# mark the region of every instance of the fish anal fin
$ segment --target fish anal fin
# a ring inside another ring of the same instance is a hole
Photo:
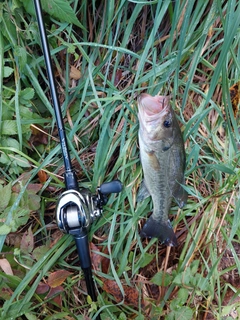
[[[142,201],[148,197],[150,196],[150,194],[145,184],[144,179],[141,183],[138,193],[137,198],[137,202],[141,202]]]
[[[173,192],[173,196],[175,200],[179,207],[179,208],[183,208],[183,207],[187,202],[188,194],[184,188],[179,184],[178,184],[176,188],[175,188]]]

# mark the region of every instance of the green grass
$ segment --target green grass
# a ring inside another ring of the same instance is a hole
[[[0,319],[95,319],[97,304],[102,319],[232,319],[240,315],[239,284],[240,261],[239,227],[240,215],[239,180],[239,111],[236,115],[231,102],[229,88],[240,80],[239,24],[240,2],[235,0],[191,1],[69,1],[73,9],[67,23],[57,9],[67,3],[63,0],[58,2],[50,1],[52,12],[44,0],[45,18],[54,67],[54,72],[65,122],[69,145],[80,186],[90,188],[93,192],[101,182],[119,178],[125,187],[119,195],[111,195],[101,218],[93,223],[89,232],[98,297],[96,305],[89,300],[72,238],[58,234],[55,222],[55,203],[63,188],[63,162],[59,145],[36,21],[30,1],[6,1],[0,4],[1,29],[0,36],[0,123],[1,129],[0,152],[0,195],[3,200],[0,206],[0,260],[7,258],[13,275],[0,268]],[[137,203],[137,192],[142,179],[142,171],[139,156],[137,107],[136,98],[143,90],[153,95],[171,93],[174,107],[179,119],[185,142],[187,160],[186,179],[189,196],[187,205],[180,211],[173,203],[171,216],[180,244],[176,249],[163,247],[154,239],[149,241],[139,238],[139,231],[152,207],[150,199]],[[67,270],[72,273],[61,282],[61,296],[39,291],[40,285],[47,284],[49,276],[60,270]],[[80,71],[80,78],[74,79],[68,76],[73,66]],[[33,130],[33,125],[40,126],[45,133]],[[25,236],[33,245],[26,248]],[[83,27],[76,22],[75,13]],[[117,292],[110,288],[119,287]]]

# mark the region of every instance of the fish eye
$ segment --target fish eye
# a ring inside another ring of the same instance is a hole
[[[172,123],[171,121],[167,120],[166,119],[163,123],[164,127],[168,128],[171,127]]]

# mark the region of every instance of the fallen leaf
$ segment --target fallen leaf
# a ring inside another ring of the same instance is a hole
[[[44,170],[40,170],[38,173],[38,177],[40,182],[42,183],[46,182],[46,181],[48,178],[48,176]]]
[[[104,274],[108,274],[108,272],[110,264],[110,258],[104,256],[103,255],[101,264],[102,266],[102,271]],[[108,249],[107,247],[106,247],[103,252],[103,253],[108,254],[109,254]]]
[[[0,298],[2,298],[4,300],[8,300],[12,297],[13,293],[13,292],[10,288],[6,287],[8,288],[3,287],[2,289],[1,287],[0,294]]]
[[[81,77],[81,73],[76,67],[72,66],[71,65],[70,74],[70,78],[75,80],[79,80]]]
[[[47,282],[48,284],[51,288],[55,288],[61,285],[66,279],[66,278],[72,274],[71,272],[64,270],[58,270],[58,271],[51,273],[48,278]]]
[[[238,107],[240,103],[240,81],[239,81],[233,85],[229,90],[230,90],[230,96],[233,110],[235,119],[237,116],[238,111]]]
[[[116,282],[112,280],[104,280],[103,289],[104,290],[112,295],[118,303],[122,301],[123,299],[125,304],[134,306],[137,308],[139,304],[139,293],[137,289],[133,287],[128,287],[130,286],[123,285],[124,293],[124,299],[119,287],[118,286]],[[143,301],[141,302],[142,306],[143,306]]]
[[[123,300],[123,296],[121,292],[119,287],[115,281],[111,280],[104,280],[103,286],[103,290],[112,295],[118,303],[122,301]]]
[[[0,259],[0,267],[5,273],[9,275],[13,275],[13,272],[10,264],[7,259],[3,258],[4,259]]]
[[[43,144],[44,145],[48,145],[48,135],[41,126],[31,125],[31,129],[32,133],[29,141],[31,145],[33,145],[35,146]]]
[[[22,239],[23,233],[19,233],[13,232],[15,233],[10,233],[6,236],[5,243],[7,246],[11,246],[16,248],[20,248],[21,241]]]
[[[56,230],[52,235],[52,242],[50,244],[50,248],[52,248],[63,236],[63,235],[62,231],[58,230]]]
[[[46,299],[53,298],[52,301],[60,307],[62,306],[62,298],[60,294],[60,293],[64,292],[64,288],[62,286],[58,286],[54,288],[51,288],[46,298]]]
[[[47,284],[43,282],[40,282],[37,287],[36,289],[36,293],[39,294],[44,294],[48,292],[50,288],[51,287]]]
[[[22,190],[23,185],[27,184],[26,183],[25,179],[26,177],[22,174],[19,179],[17,183],[13,186],[12,187],[12,191],[18,193]],[[35,194],[41,190],[42,186],[42,184],[36,184],[38,183],[31,184],[33,183],[29,183],[27,187],[27,190],[29,194]]]
[[[117,86],[122,78],[122,70],[118,69],[117,70],[115,76],[114,82],[114,86]]]
[[[139,303],[139,294],[138,290],[134,287],[124,286],[125,296],[125,303],[131,305],[136,306],[134,307],[138,307]]]
[[[100,251],[97,246],[93,243],[91,241],[90,245],[91,253],[91,258],[93,266],[95,270],[100,270],[100,265],[102,260],[102,256],[99,254],[98,254]]]
[[[23,235],[20,246],[20,250],[24,253],[27,254],[32,252],[34,247],[34,239],[32,231],[30,226],[28,230]]]
[[[29,185],[28,183],[27,190],[29,194],[35,194],[41,190],[42,186],[42,184],[36,184],[38,183],[32,184],[30,183]]]

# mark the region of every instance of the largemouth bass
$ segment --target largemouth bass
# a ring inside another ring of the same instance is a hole
[[[184,183],[185,155],[184,144],[180,128],[173,110],[170,104],[170,96],[151,96],[143,92],[138,98],[139,137],[140,153],[141,161],[144,175],[144,179],[141,185],[138,196],[138,202],[151,195],[153,203],[153,213],[147,221],[140,233],[141,237],[146,237],[150,238],[155,237],[159,238],[161,242],[169,246],[177,246],[177,240],[168,218],[169,213],[172,201],[174,198],[180,208],[184,206],[187,200],[187,192],[181,187]]]

